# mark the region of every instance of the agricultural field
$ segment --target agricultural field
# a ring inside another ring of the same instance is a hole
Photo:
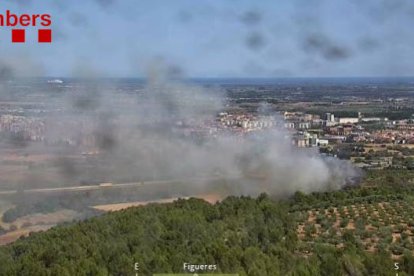
[[[297,230],[298,237],[302,242],[307,243],[315,242],[332,244],[339,248],[343,247],[345,242],[350,240],[357,243],[367,251],[372,252],[377,252],[380,250],[386,250],[392,253],[393,258],[398,259],[406,251],[414,252],[414,244],[413,240],[414,232],[414,202],[409,202],[402,200],[395,200],[386,202],[366,203],[347,205],[325,208],[318,208],[298,213],[300,220]]]
[[[312,256],[319,246],[325,246],[332,247],[341,252],[350,250],[350,248],[368,254],[378,254],[399,262],[414,256],[414,171],[388,169],[380,171],[367,171],[361,184],[356,187],[347,187],[343,190],[305,195],[300,193],[295,194],[291,208],[291,214],[295,217],[298,242],[297,253],[308,257]]]
[[[99,205],[92,206],[92,208],[96,209],[96,210],[108,212],[111,211],[118,211],[126,209],[131,207],[144,206],[148,204],[155,203],[171,203],[181,198],[176,197],[174,198],[169,198],[156,200],[144,201],[129,202]],[[213,204],[223,199],[222,195],[216,194],[201,194],[193,197],[202,199],[211,204]],[[184,197],[180,199],[188,199],[191,197]]]

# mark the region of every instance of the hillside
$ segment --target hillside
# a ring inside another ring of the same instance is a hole
[[[400,275],[414,275],[413,241],[414,225],[414,207],[413,202],[414,188],[410,181],[414,177],[412,172],[381,171],[368,173],[362,186],[338,191],[305,195],[297,192],[290,200],[275,200],[264,194],[255,199],[247,197],[230,197],[214,205],[198,199],[179,200],[173,203],[148,205],[110,213],[81,222],[61,225],[44,232],[32,234],[0,249],[0,275],[135,275],[134,263],[139,261],[140,275],[152,275],[152,273],[183,272],[183,263],[198,264],[216,264],[217,268],[214,273],[238,273],[244,275],[392,275],[397,261]]]

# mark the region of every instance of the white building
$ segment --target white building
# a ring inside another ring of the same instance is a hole
[[[343,117],[345,118],[339,118],[339,123],[342,124],[355,124],[359,122],[359,118],[347,117]]]
[[[297,128],[300,129],[309,129],[311,126],[312,125],[308,122],[301,122],[297,123]]]
[[[330,142],[326,139],[317,139],[317,145],[322,146],[327,146],[329,143]]]

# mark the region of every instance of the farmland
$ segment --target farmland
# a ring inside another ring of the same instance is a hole
[[[414,175],[412,172],[398,172],[394,170],[386,170],[382,171],[368,172],[363,183],[358,187],[336,192],[310,195],[295,195],[296,199],[303,204],[294,203],[293,207],[297,222],[297,235],[301,245],[299,250],[304,254],[309,254],[316,244],[327,244],[332,245],[339,249],[343,248],[348,244],[353,244],[360,249],[368,252],[389,254],[395,260],[401,259],[404,254],[412,255],[414,251],[414,197],[412,180]]]

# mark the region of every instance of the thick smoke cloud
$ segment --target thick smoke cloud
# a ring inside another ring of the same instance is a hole
[[[100,88],[90,84],[86,85],[73,94],[68,94],[64,115],[48,119],[48,125],[54,125],[48,135],[84,138],[91,136],[99,151],[99,161],[86,166],[88,178],[82,179],[86,169],[77,167],[67,158],[59,159],[55,165],[59,167],[66,182],[87,182],[91,179],[110,182],[187,179],[198,178],[206,180],[193,184],[198,191],[206,189],[211,178],[238,178],[237,185],[231,187],[229,193],[254,195],[264,191],[276,195],[285,195],[298,191],[309,192],[341,188],[358,176],[359,172],[348,163],[340,160],[321,157],[317,150],[299,149],[292,145],[290,135],[281,127],[273,130],[258,132],[244,137],[228,132],[215,132],[213,127],[209,128],[211,133],[199,126],[213,123],[218,113],[226,107],[225,96],[222,91],[204,88],[193,85],[169,81],[164,74],[156,70],[151,72],[146,85],[139,93],[127,95],[123,92],[116,89]],[[189,194],[189,190],[181,191],[174,190],[174,195]]]

